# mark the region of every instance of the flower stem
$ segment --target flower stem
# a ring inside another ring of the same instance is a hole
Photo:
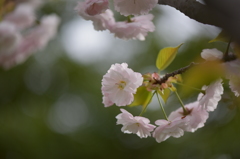
[[[145,107],[144,106],[144,110],[143,108],[139,116],[143,116],[142,115],[146,110],[151,101],[153,97],[156,92],[156,90],[152,95],[149,101]]]
[[[159,98],[158,93],[157,95],[158,101],[160,105],[160,109],[161,108],[166,120],[168,121],[168,118],[162,104]],[[156,91],[155,90],[155,92],[156,92]]]
[[[184,105],[180,97],[177,92],[177,91],[178,90],[174,91],[179,101],[180,102],[184,112],[184,114],[187,114],[188,112],[184,106]]]
[[[130,23],[132,22],[132,18],[131,20],[132,16],[130,15],[128,16],[127,17],[127,22]]]
[[[205,95],[206,92],[203,90],[189,86],[181,83],[176,82],[175,84],[182,85],[180,86],[185,86],[192,89],[202,93]]]
[[[232,38],[231,40],[231,37],[228,43],[227,48],[224,54],[223,59],[227,61],[228,60],[229,50]]]

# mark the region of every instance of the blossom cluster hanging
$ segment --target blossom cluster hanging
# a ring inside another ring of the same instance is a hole
[[[13,11],[6,14],[2,19],[0,23],[0,65],[5,68],[8,69],[16,65],[25,61],[30,55],[36,51],[44,48],[51,39],[55,36],[60,20],[58,16],[54,14],[44,16],[39,20],[39,24],[35,22],[37,22],[35,11],[41,6],[42,2],[38,0],[33,0],[31,1],[25,0],[20,2],[16,2],[15,6]]]
[[[79,2],[75,9],[82,18],[86,20],[92,20],[95,30],[108,30],[112,33],[117,37],[123,39],[137,39],[143,41],[149,32],[152,32],[156,29],[152,21],[154,16],[152,14],[148,14],[150,10],[156,6],[158,1],[156,0],[145,0],[141,1],[133,0],[114,0],[114,7],[116,11],[125,16],[128,16],[126,21],[116,22],[114,16],[113,11],[109,7],[109,0],[86,0],[83,2]]]
[[[108,72],[103,76],[102,85],[103,103],[105,107],[108,107],[115,104],[117,106],[135,106],[142,105],[143,107],[142,111],[139,116],[135,116],[126,110],[124,109],[120,109],[121,113],[116,116],[117,123],[123,126],[121,130],[125,133],[136,134],[141,138],[154,137],[158,143],[167,140],[170,136],[177,138],[183,136],[184,132],[194,132],[198,129],[203,127],[209,116],[209,113],[215,110],[221,98],[224,89],[222,85],[224,81],[220,78],[225,78],[230,80],[229,84],[231,89],[237,97],[239,94],[240,82],[239,72],[240,64],[238,59],[233,55],[233,53],[225,55],[225,59],[226,59],[227,55],[230,60],[224,60],[223,53],[215,49],[204,49],[201,54],[202,58],[207,61],[203,63],[193,64],[161,76],[157,73],[148,73],[143,75],[130,69],[126,63],[112,65]],[[195,102],[184,104],[181,99],[175,86],[176,84],[184,86],[189,84],[187,83],[182,83],[181,74],[201,65],[206,65],[207,62],[213,63],[218,66],[224,66],[222,67],[229,71],[223,71],[222,77],[219,77],[212,81],[208,86],[204,86],[200,89],[196,88],[192,88],[200,92]],[[165,48],[160,51],[157,58],[156,63],[157,68],[161,71],[165,69],[172,62],[175,57],[177,52],[181,45],[173,48]],[[155,125],[150,123],[149,119],[142,116],[150,103],[152,98],[155,94],[158,99],[160,107],[164,115],[165,119],[159,119],[155,121]],[[180,103],[181,107],[167,115],[164,109],[162,101],[167,104],[168,95],[175,93]]]

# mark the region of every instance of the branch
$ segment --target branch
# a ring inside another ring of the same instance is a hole
[[[233,36],[233,41],[237,41],[239,45],[240,43],[240,8],[240,1],[236,0],[205,0],[206,4],[206,5],[200,3],[195,0],[158,0],[158,4],[163,5],[168,5],[178,10],[190,18],[204,24],[214,25],[215,26],[220,27],[227,31],[232,38]]]
[[[167,81],[169,77],[174,77],[175,75],[184,73],[186,71],[194,65],[195,65],[197,64],[193,62],[189,64],[189,65],[174,71],[175,72],[164,74],[166,75],[159,80],[156,80],[156,84],[160,84],[161,86],[161,84],[166,82]]]
[[[163,5],[167,5],[172,7],[178,10],[190,18],[195,20],[201,23],[206,24],[217,26],[221,26],[218,21],[214,18],[214,14],[211,9],[207,6],[200,3],[194,0],[158,0],[158,4]]]

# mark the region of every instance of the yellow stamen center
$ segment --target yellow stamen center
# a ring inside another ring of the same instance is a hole
[[[124,81],[119,81],[121,82],[117,83],[118,87],[120,90],[124,89],[125,85],[126,87],[126,82]]]

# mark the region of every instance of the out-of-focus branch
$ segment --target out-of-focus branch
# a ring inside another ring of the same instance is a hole
[[[163,5],[167,5],[172,7],[180,11],[190,18],[195,20],[201,23],[206,24],[218,26],[220,27],[220,26],[219,22],[215,20],[214,16],[211,9],[209,7],[194,0],[158,0],[158,4]]]
[[[238,0],[205,0],[206,5],[200,3],[194,0],[158,0],[158,4],[163,5],[168,5],[180,11],[190,18],[195,20],[201,23],[206,24],[212,25],[223,28],[225,30],[233,37],[234,41],[237,41],[240,45],[240,8],[240,1]]]
[[[219,16],[214,17],[219,21],[221,27],[229,33],[233,39],[233,41],[237,41],[239,45],[240,43],[240,2],[239,0],[205,0],[206,5],[210,8],[211,8],[212,12],[213,12]]]

